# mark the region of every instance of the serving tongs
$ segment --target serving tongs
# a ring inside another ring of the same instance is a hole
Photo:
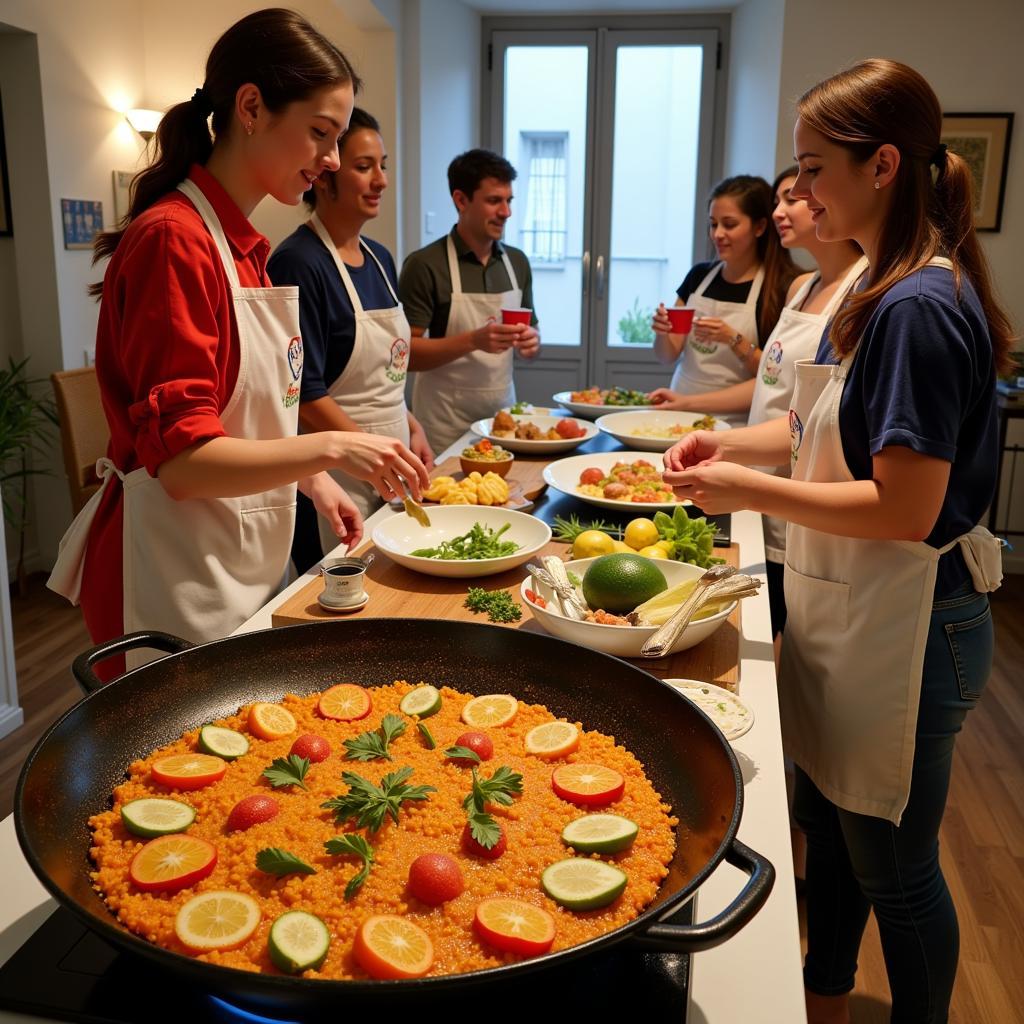
[[[530,562],[526,567],[533,577],[550,588],[554,593],[562,613],[570,619],[584,620],[589,610],[570,580],[563,562],[556,556],[546,556],[541,559],[544,569]]]
[[[641,647],[641,656],[647,658],[658,658],[666,656],[698,610],[710,601],[725,598],[740,598],[752,596],[758,593],[761,582],[746,574],[738,573],[735,568],[725,565],[718,565],[712,567],[699,578],[693,591],[677,610]]]

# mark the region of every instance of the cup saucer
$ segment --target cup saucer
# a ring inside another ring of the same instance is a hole
[[[361,596],[360,600],[354,603],[338,604],[327,599],[324,592],[320,593],[317,598],[319,604],[326,611],[334,613],[350,613],[360,610],[365,607],[369,599],[368,593],[364,591]]]

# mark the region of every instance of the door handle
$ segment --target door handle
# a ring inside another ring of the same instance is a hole
[[[604,299],[605,287],[605,259],[603,255],[598,255],[596,262],[596,283],[597,299],[600,301]]]
[[[589,249],[583,253],[581,264],[582,288],[582,297],[585,298],[588,296],[589,288],[590,266],[591,261]]]

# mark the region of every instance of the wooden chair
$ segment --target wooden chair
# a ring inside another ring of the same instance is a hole
[[[74,515],[78,513],[100,486],[95,470],[96,460],[106,454],[110,434],[102,405],[96,372],[94,366],[53,373],[51,377],[60,423],[63,455]]]

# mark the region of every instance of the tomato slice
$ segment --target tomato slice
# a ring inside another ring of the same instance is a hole
[[[369,715],[372,707],[372,701],[369,692],[361,686],[346,683],[334,685],[322,693],[317,707],[318,713],[324,718],[341,721],[353,721],[362,719]]]
[[[151,766],[151,774],[154,781],[165,786],[182,790],[198,789],[217,781],[226,774],[227,764],[222,758],[206,754],[190,753],[162,757],[153,762]]]
[[[500,950],[526,955],[539,955],[548,951],[554,941],[556,928],[554,918],[544,910],[524,901],[502,898],[490,898],[482,901],[477,907],[474,919],[474,927],[478,935],[489,944]]]
[[[587,806],[606,804],[619,799],[624,792],[625,780],[621,774],[603,765],[595,763],[574,763],[558,767],[553,771],[551,781],[554,792],[561,798],[576,804]]]
[[[158,837],[145,844],[134,856],[129,866],[129,875],[134,885],[142,891],[173,892],[192,885],[211,874],[217,862],[218,850],[212,843],[194,836],[177,834]]]

